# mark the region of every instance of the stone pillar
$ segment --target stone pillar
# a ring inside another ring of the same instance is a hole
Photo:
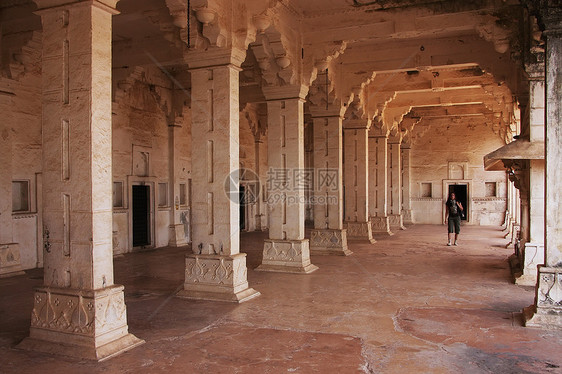
[[[12,157],[13,153],[11,132],[9,128],[12,122],[11,118],[12,108],[12,96],[8,94],[2,94],[0,97],[0,112],[4,114],[0,126],[0,166],[0,277],[4,277],[23,274],[20,253],[18,244],[13,242],[12,207],[12,180],[13,176],[12,167]]]
[[[256,174],[261,182],[266,181],[266,176],[265,172],[267,168],[267,155],[266,144],[260,135],[255,140],[255,160]],[[267,229],[267,204],[264,203],[263,194],[265,191],[264,186],[260,182],[259,186],[263,191],[257,191],[258,195],[258,198],[256,202],[256,231],[262,231]]]
[[[369,221],[369,198],[368,194],[369,190],[368,177],[368,132],[371,124],[371,120],[359,119],[346,119],[344,126],[344,159],[345,207],[344,216],[348,239],[363,240],[367,240],[372,243],[376,243],[372,235],[371,225]]]
[[[310,106],[313,118],[314,146],[314,161],[315,181],[313,209],[314,213],[314,229],[311,233],[311,253],[316,254],[325,254],[348,255],[352,254],[347,245],[347,232],[343,227],[343,190],[342,171],[343,167],[342,136],[342,125],[344,106],[332,104],[328,109]]]
[[[529,189],[525,200],[528,200],[528,215],[529,219],[526,240],[522,243],[521,264],[521,275],[516,277],[516,283],[523,285],[536,285],[537,277],[537,266],[544,264],[544,160],[529,160]],[[531,142],[544,142],[544,121],[545,117],[544,102],[545,89],[544,82],[544,66],[540,64],[527,66],[526,70],[529,75],[529,112],[528,116],[529,126],[529,136]]]
[[[373,126],[370,131],[369,138],[369,211],[372,233],[374,235],[388,236],[393,235],[390,229],[390,221],[387,213],[388,201],[388,170],[387,147],[388,131],[379,127]]]
[[[178,150],[180,146],[179,143],[179,133],[182,127],[181,121],[177,121],[169,125],[169,180],[170,204],[172,208],[170,214],[169,237],[169,246],[174,247],[184,246],[188,244],[184,225],[181,221],[181,213],[179,204],[180,188],[179,176],[181,172],[181,167]]]
[[[530,160],[530,168],[529,172],[530,186],[528,195],[529,207],[529,232],[528,242],[524,243],[522,258],[522,275],[516,278],[516,283],[523,285],[536,285],[537,277],[537,266],[544,264],[544,195],[544,172],[545,168],[544,160]]]
[[[521,202],[520,191],[515,186],[515,184],[512,184],[512,191],[513,201],[512,208],[514,213],[513,214],[511,229],[511,232],[507,234],[510,238],[510,243],[508,243],[508,246],[515,243],[517,240],[518,236],[521,226]]]
[[[265,271],[298,273],[310,273],[318,269],[310,260],[309,240],[305,238],[305,198],[306,178],[304,167],[304,101],[307,89],[303,86],[286,86],[284,87],[263,87],[264,93],[267,100],[268,122],[268,199],[270,223],[269,232],[269,239],[265,239],[262,264],[255,270]]]
[[[402,201],[403,223],[408,225],[414,224],[411,206],[411,198],[410,194],[411,186],[410,180],[411,170],[411,144],[403,142],[401,146],[402,177]]]
[[[42,73],[43,77],[42,105],[43,161],[43,213],[44,229],[49,232],[45,245],[44,266],[44,286],[36,288],[31,319],[30,337],[19,344],[20,348],[97,360],[104,360],[144,342],[128,333],[126,310],[122,285],[114,285],[112,241],[112,157],[111,88],[111,63],[112,17],[116,1],[91,1],[77,3],[73,1],[57,1],[54,7],[52,1],[36,0],[43,25]]]
[[[402,134],[399,131],[395,134],[391,134],[388,139],[388,158],[389,202],[390,210],[389,214],[390,226],[392,230],[404,230],[402,208],[402,165],[401,150]]]
[[[223,49],[212,54],[204,52],[193,52],[188,63],[190,69],[192,86],[191,96],[192,110],[192,253],[186,256],[186,265],[184,287],[177,295],[185,298],[235,302],[240,303],[256,297],[261,294],[248,286],[247,278],[246,253],[240,253],[240,245],[239,162],[239,76],[240,66],[245,57],[245,51],[234,49]]]
[[[503,231],[505,231],[509,234],[510,229],[511,225],[511,217],[512,211],[511,207],[512,195],[512,183],[509,179],[509,175],[506,171],[506,202],[505,223],[504,221],[505,227]],[[507,234],[506,236],[503,237],[507,237]]]
[[[562,84],[562,32],[560,14],[553,12],[544,15],[543,20],[546,26],[546,79],[546,142],[545,163],[546,167],[545,196],[545,265],[538,268],[538,278],[537,282],[535,304],[526,310],[526,326],[532,326],[556,329],[562,329],[562,230],[560,224],[562,220],[562,211],[560,207],[560,193],[562,181],[562,170],[560,166],[562,162],[562,92],[560,88]]]

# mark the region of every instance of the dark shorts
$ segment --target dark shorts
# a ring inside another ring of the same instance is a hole
[[[448,233],[454,233],[459,234],[460,232],[460,224],[461,220],[460,216],[454,217],[449,216],[448,221]]]

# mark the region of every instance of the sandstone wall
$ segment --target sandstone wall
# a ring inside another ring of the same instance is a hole
[[[483,171],[483,156],[504,145],[499,136],[478,117],[463,117],[459,119],[442,119],[424,120],[414,129],[411,163],[411,195],[414,223],[441,224],[444,218],[444,204],[446,200],[448,184],[464,184],[468,186],[469,211],[467,224],[482,225],[499,225],[503,223],[506,207],[506,172],[495,172]],[[491,196],[493,191],[495,186],[495,196]]]
[[[115,100],[113,104],[113,169],[114,189],[122,188],[122,204],[114,203],[113,225],[114,237],[114,253],[126,253],[132,251],[132,185],[145,185],[150,187],[150,229],[151,235],[149,247],[160,247],[168,245],[170,238],[170,227],[172,218],[177,215],[178,221],[183,219],[187,227],[189,218],[189,197],[182,198],[180,205],[179,187],[172,184],[184,184],[187,195],[191,168],[190,116],[187,107],[180,105],[180,112],[175,112],[174,97],[183,93],[174,93],[174,85],[158,68],[136,68],[128,70],[128,76],[118,71],[114,75],[116,82]],[[169,125],[177,126],[174,133],[175,139],[171,139],[172,129]],[[172,168],[176,170],[176,181],[171,178]],[[176,163],[175,168],[171,163],[173,158]],[[122,75],[127,77],[119,80]],[[170,149],[175,145],[174,152]]]
[[[2,59],[0,81],[0,90],[3,96],[0,102],[2,147],[6,147],[6,158],[2,157],[1,162],[9,164],[6,169],[11,175],[3,175],[2,190],[2,210],[0,214],[12,218],[2,219],[3,233],[0,243],[6,241],[18,244],[21,264],[23,269],[27,269],[42,265],[43,249],[40,208],[42,159],[41,152],[42,137],[41,132],[41,74],[40,70],[41,40],[41,33],[31,31],[14,34],[4,35],[2,41]],[[27,208],[12,213],[12,180],[27,183]]]

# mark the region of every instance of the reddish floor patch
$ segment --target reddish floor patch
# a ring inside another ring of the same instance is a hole
[[[447,351],[460,355],[459,364],[464,361],[471,366],[476,366],[487,371],[497,373],[520,373],[561,372],[562,362],[558,345],[553,345],[550,339],[558,335],[556,331],[541,330],[521,327],[521,314],[495,310],[446,308],[406,308],[399,312],[396,319],[398,327],[411,335],[428,342],[439,344]]]
[[[99,363],[84,361],[77,361],[70,358],[56,357],[29,352],[12,351],[10,355],[14,361],[0,359],[1,373],[49,372],[66,373],[137,373],[141,372],[154,373],[338,373],[354,373],[363,372],[362,368],[364,364],[361,354],[362,347],[360,339],[338,334],[330,334],[248,327],[231,324],[220,324],[213,327],[181,336],[172,336],[156,340],[152,340],[130,352],[125,353],[111,360]],[[33,362],[32,367],[22,363],[28,360]],[[0,348],[1,356],[7,356]]]

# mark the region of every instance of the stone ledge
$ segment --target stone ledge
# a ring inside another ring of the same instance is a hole
[[[274,272],[288,273],[301,274],[309,274],[319,269],[316,265],[310,264],[303,267],[290,266],[276,265],[262,264],[255,269],[255,271]]]
[[[176,295],[177,297],[182,298],[196,300],[219,301],[229,302],[240,303],[251,300],[261,295],[261,293],[257,291],[252,288],[247,288],[244,290],[236,293],[218,292],[214,292],[206,290],[204,291],[200,291],[193,289],[186,289],[179,291]]]

